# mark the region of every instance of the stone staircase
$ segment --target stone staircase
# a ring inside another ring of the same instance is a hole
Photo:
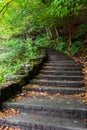
[[[20,95],[24,94],[23,99],[22,99],[18,101],[13,99],[2,103],[2,109],[6,109],[13,108],[19,111],[19,114],[11,117],[8,116],[0,118],[0,126],[6,126],[15,128],[19,128],[22,130],[87,130],[87,122],[83,120],[87,119],[87,105],[83,103],[83,101],[79,99],[75,98],[73,98],[69,95],[78,94],[86,91],[83,87],[84,83],[83,79],[84,75],[82,72],[82,67],[80,63],[75,61],[71,58],[66,55],[49,48],[45,49],[48,55],[48,59],[42,68],[37,76],[27,85],[23,87],[23,91]],[[57,95],[59,94],[61,96],[54,96],[52,95]],[[33,94],[32,96],[30,95]]]

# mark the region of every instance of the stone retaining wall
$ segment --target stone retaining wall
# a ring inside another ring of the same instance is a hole
[[[21,65],[19,70],[14,73],[14,75],[8,75],[6,76],[7,82],[0,85],[0,103],[3,102],[3,101],[8,99],[13,96],[17,93],[21,91],[23,86],[24,85],[28,84],[32,78],[34,78],[37,73],[38,73],[42,66],[45,61],[46,61],[47,57],[45,51],[40,51],[42,52],[41,55],[34,59],[31,59],[29,63],[22,65]]]

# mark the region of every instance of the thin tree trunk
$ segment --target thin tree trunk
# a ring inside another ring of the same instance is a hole
[[[52,36],[51,29],[48,27],[50,38],[52,38]]]
[[[44,28],[46,29],[47,34],[50,40],[52,38],[52,34],[49,27]]]
[[[49,40],[50,38],[48,28],[47,27],[45,28],[48,38],[49,36]]]
[[[59,34],[57,29],[55,25],[55,30],[57,38],[59,38]]]

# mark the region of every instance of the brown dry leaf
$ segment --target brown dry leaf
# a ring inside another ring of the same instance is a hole
[[[14,129],[10,127],[9,130],[14,130]]]
[[[82,103],[87,103],[87,52],[87,48],[83,48],[85,49],[81,50],[81,52],[80,52],[76,55],[78,56],[73,58],[78,60],[76,61],[78,61],[82,64],[83,68],[84,78],[84,86],[83,87],[86,91],[86,92],[79,94],[70,95],[72,96],[70,97],[79,98],[84,102]],[[86,49],[85,51],[82,50]],[[78,57],[78,58],[77,59],[77,57]]]
[[[6,126],[2,126],[1,125],[0,130],[22,130],[19,128],[13,128]]]
[[[13,130],[20,130],[22,129],[16,128]]]
[[[76,98],[83,99],[81,100],[85,103],[87,103],[87,92],[86,92],[79,94],[75,94],[70,97]]]
[[[0,130],[5,130],[6,126],[2,126],[1,125]]]
[[[29,84],[23,87],[25,88],[32,87],[37,88],[41,88],[41,86],[39,85],[33,84]]]
[[[39,96],[47,97],[53,99],[55,97],[64,96],[64,94],[56,93],[58,94],[49,94],[46,92],[38,92],[32,91],[32,92],[24,90],[23,92],[22,90],[22,93],[16,95],[16,97],[12,99],[11,97],[10,101],[14,102],[15,101],[20,101],[24,99],[24,98],[28,96],[28,97]]]
[[[52,96],[57,97],[63,96],[65,94],[55,93],[57,94],[52,94]]]
[[[29,92],[28,91],[27,96],[48,96],[48,93],[46,91],[45,93],[41,92],[37,92],[31,91],[33,92]]]
[[[25,96],[26,98],[27,92],[28,91],[22,91],[22,93],[16,95],[15,98],[10,98],[10,101],[14,102],[15,101],[21,101]]]
[[[9,116],[11,117],[19,114],[19,111],[13,108],[11,108],[6,110],[5,110],[1,112],[0,113],[0,117],[4,117]]]
[[[0,117],[4,116],[3,115],[2,111],[1,113],[0,111]]]

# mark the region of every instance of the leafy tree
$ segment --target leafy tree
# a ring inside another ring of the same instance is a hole
[[[49,38],[50,39],[54,39],[59,37],[60,36],[60,32],[59,29],[61,26],[65,27],[68,25],[69,25],[68,28],[69,38],[71,38],[72,32],[71,33],[72,29],[71,30],[73,22],[72,19],[73,15],[78,15],[79,10],[85,5],[87,4],[87,1],[85,0],[75,0],[77,1],[71,0],[36,0],[38,1],[32,0],[2,0],[4,1],[0,1],[0,10],[1,16],[0,16],[2,20],[1,19],[0,23],[1,21],[8,30],[8,25],[10,29],[16,33],[23,30],[27,30],[27,33],[31,33],[31,32],[44,29],[45,31],[45,32]],[[67,20],[68,18],[70,22],[67,25]]]
[[[8,23],[20,25],[18,26],[22,25],[18,23],[20,23],[20,20],[22,24],[25,23],[30,22],[28,21],[33,20],[34,24],[41,25],[45,26],[48,22],[48,20],[51,26],[55,24],[55,20],[56,19],[59,17],[62,17],[70,15],[72,13],[78,14],[77,13],[84,3],[86,1],[82,0],[83,1],[79,0],[76,1],[72,0],[58,0],[60,1],[54,0],[36,0],[38,1],[30,0],[4,0],[0,2],[0,10],[1,16],[5,15],[4,16],[4,18],[2,16],[2,20],[3,19],[5,18],[6,22],[8,21]],[[52,18],[56,18],[54,19]]]

